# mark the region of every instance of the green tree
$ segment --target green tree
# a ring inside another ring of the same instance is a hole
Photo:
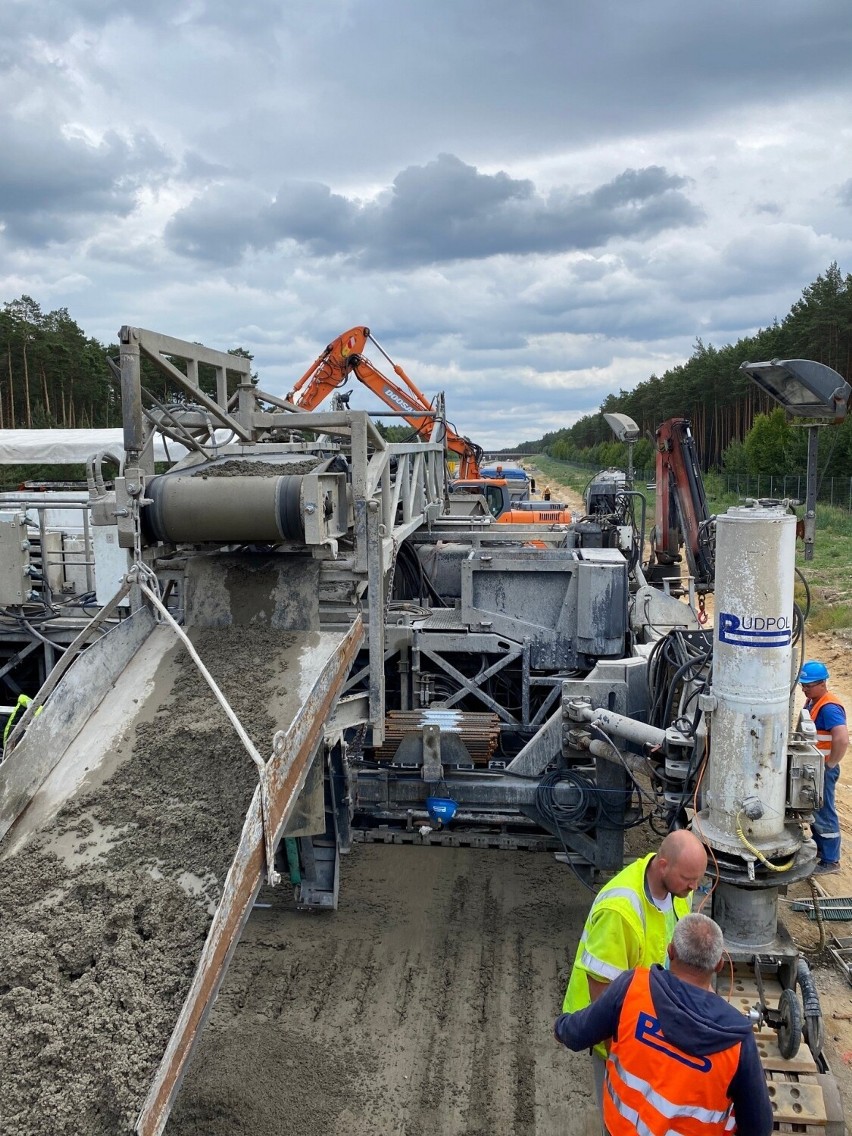
[[[752,428],[746,438],[744,447],[748,463],[748,469],[751,474],[772,474],[785,470],[790,431],[783,408],[778,407],[769,414],[761,414],[756,417]]]

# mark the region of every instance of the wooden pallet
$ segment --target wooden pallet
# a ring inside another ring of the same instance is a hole
[[[808,1047],[803,1043],[795,1057],[785,1060],[778,1048],[776,1031],[765,1027],[755,1031],[755,1039],[766,1079],[774,1116],[773,1131],[805,1133],[809,1136],[825,1136],[828,1117],[818,1066]],[[753,971],[738,965],[734,970],[732,983],[730,972],[721,974],[716,988],[718,993],[744,1014],[760,1002],[759,989]],[[763,977],[764,996],[770,1005],[777,1004],[782,988],[777,978]]]

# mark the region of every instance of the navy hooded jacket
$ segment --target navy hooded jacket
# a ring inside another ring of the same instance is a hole
[[[655,1008],[666,1039],[684,1052],[697,1056],[713,1054],[741,1041],[740,1061],[729,1086],[728,1094],[734,1106],[738,1136],[769,1136],[773,1127],[773,1114],[750,1020],[718,995],[682,980],[657,964],[650,969],[650,986]],[[597,1001],[576,1013],[560,1015],[555,1024],[555,1037],[574,1052],[586,1049],[615,1036],[625,996],[634,972],[630,970],[621,975],[611,983]]]

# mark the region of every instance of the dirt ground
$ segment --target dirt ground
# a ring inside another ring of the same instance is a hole
[[[530,465],[526,465],[527,473],[536,481],[536,492],[531,495],[537,499],[542,498],[546,487],[551,489],[552,501],[560,501],[566,504],[572,511],[576,519],[584,514],[585,506],[581,494],[569,486],[560,483],[552,479],[548,479],[541,471]]]

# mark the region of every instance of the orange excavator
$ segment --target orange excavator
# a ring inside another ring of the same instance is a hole
[[[447,422],[439,425],[443,435],[433,439],[438,415],[433,406],[400,366],[394,363],[373,337],[368,327],[355,327],[343,333],[329,344],[294,386],[287,399],[302,410],[314,410],[330,392],[344,385],[353,375],[394,411],[399,411],[421,437],[444,442],[446,449],[457,456],[459,464],[458,475],[460,479],[478,478],[482,449],[468,438],[458,434]],[[384,357],[402,383],[397,383],[380,372],[362,353],[368,341],[372,342]]]
[[[645,570],[648,581],[672,578],[671,566],[680,564],[680,547],[684,548],[689,568],[699,594],[714,590],[715,570],[715,529],[707,502],[703,480],[689,421],[683,418],[673,418],[665,420],[656,431],[656,489],[655,524],[651,534],[651,556]]]
[[[531,524],[566,524],[572,521],[570,510],[557,503],[517,502],[512,500],[508,483],[505,479],[483,478],[479,470],[483,449],[468,438],[456,432],[399,365],[394,362],[372,336],[369,327],[359,326],[345,331],[328,345],[295,384],[286,399],[300,410],[314,410],[329,393],[343,386],[354,376],[395,412],[399,412],[422,438],[432,441],[443,441],[446,449],[458,458],[457,478],[449,486],[451,492],[473,493],[485,496],[489,510],[500,523]],[[362,353],[369,340],[382,355],[400,382],[395,382],[376,368]]]

